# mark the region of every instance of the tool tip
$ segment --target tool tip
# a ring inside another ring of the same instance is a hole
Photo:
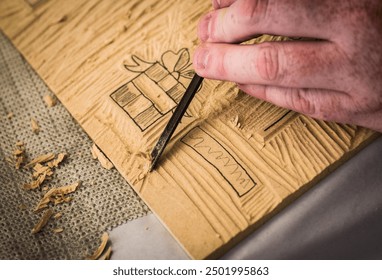
[[[154,149],[151,155],[151,162],[149,170],[150,173],[155,170],[155,169],[157,165],[158,158],[159,158],[157,153],[156,150],[157,149]]]

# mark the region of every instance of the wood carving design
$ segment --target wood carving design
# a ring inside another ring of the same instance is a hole
[[[136,56],[132,56],[132,60],[134,61],[135,65],[129,65],[125,64],[125,68],[131,72],[140,73],[137,77],[123,85],[110,95],[113,100],[126,112],[139,128],[143,131],[155,123],[165,115],[173,111],[179,102],[186,89],[182,81],[184,79],[191,79],[194,73],[191,69],[190,56],[189,51],[184,48],[177,52],[168,51],[163,54],[161,58],[161,62],[148,62]],[[186,113],[185,117],[190,117],[190,113]]]
[[[243,165],[239,163],[238,159],[231,153],[220,143],[204,130],[200,127],[196,127],[189,132],[181,141],[192,149],[214,167],[231,186],[236,192],[239,197],[243,196],[256,186],[255,182],[249,175]]]

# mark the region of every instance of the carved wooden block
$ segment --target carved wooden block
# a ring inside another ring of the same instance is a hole
[[[191,60],[197,42],[196,25],[200,16],[210,9],[210,1],[140,0],[95,1],[75,0],[43,1],[32,8],[25,0],[1,0],[0,5],[0,27],[35,69],[88,134],[156,214],[192,258],[215,258],[279,211],[378,134],[362,128],[314,120],[287,110],[279,108],[241,93],[230,83],[205,80],[163,155],[156,171],[148,174],[150,152],[188,85],[193,74]],[[257,41],[283,38],[264,36]]]

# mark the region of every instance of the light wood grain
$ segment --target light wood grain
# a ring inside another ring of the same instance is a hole
[[[70,0],[42,1],[36,6],[22,0],[1,0],[0,5],[0,25],[3,30],[88,134],[156,214],[191,257],[198,259],[216,257],[287,205],[378,134],[363,128],[319,121],[279,108],[240,93],[233,84],[214,81],[205,81],[171,140],[156,171],[148,173],[150,152],[186,88],[192,75],[191,59],[197,42],[196,27],[199,17],[211,8],[209,1],[154,0],[150,1],[131,0],[99,1]]]

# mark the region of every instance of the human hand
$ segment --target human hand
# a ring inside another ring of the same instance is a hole
[[[194,69],[199,75],[212,79],[233,81],[246,93],[279,106],[303,113],[314,118],[363,126],[382,132],[382,0],[344,0],[340,1],[326,0],[213,0],[214,9],[200,20],[198,28],[198,35],[203,44],[194,52]],[[270,34],[294,37],[316,38],[322,40],[276,42],[263,43],[254,45],[242,45],[236,44],[258,36],[258,34]]]

